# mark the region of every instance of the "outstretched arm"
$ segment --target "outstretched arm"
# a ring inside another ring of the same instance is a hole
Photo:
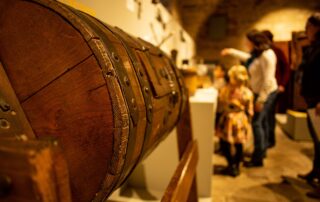
[[[249,53],[236,49],[232,48],[226,48],[221,51],[221,55],[226,56],[226,55],[230,55],[239,59],[244,62],[248,60],[251,56]]]

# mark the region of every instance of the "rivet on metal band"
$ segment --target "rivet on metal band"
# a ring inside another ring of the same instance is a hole
[[[130,82],[127,76],[126,75],[123,79],[124,83],[128,86],[130,85]]]
[[[0,121],[0,129],[5,129],[6,130],[10,129],[10,125],[11,125],[9,121],[5,119],[1,118]]]
[[[119,62],[119,58],[115,52],[112,52],[112,58],[117,62]]]

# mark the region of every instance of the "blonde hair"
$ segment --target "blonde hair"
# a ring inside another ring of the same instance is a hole
[[[244,66],[240,65],[235,65],[231,67],[228,72],[228,75],[230,79],[232,78],[241,84],[246,85],[249,79],[248,73],[246,68]]]

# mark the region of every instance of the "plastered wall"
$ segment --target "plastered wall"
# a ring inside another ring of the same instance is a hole
[[[139,1],[131,0],[60,0],[60,1],[78,9],[88,13],[110,25],[119,27],[129,33],[150,42],[156,46],[160,44],[160,48],[169,55],[172,49],[178,50],[178,58],[177,63],[181,67],[182,59],[190,59],[194,56],[195,48],[193,39],[184,31],[175,18],[173,18],[167,10],[160,4],[152,4],[152,0],[143,0]],[[162,23],[158,20],[160,15]],[[140,6],[137,2],[141,2]]]

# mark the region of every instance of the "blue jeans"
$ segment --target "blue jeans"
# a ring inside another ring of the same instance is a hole
[[[270,93],[265,103],[261,112],[255,112],[252,123],[254,138],[254,150],[251,161],[254,162],[262,162],[263,159],[266,154],[266,152],[268,145],[268,134],[270,130],[269,120],[270,116],[270,110],[271,110],[273,106],[275,101],[276,101],[277,93],[275,90],[274,92]]]
[[[273,97],[272,98],[266,102],[268,110],[268,112],[269,112],[267,116],[268,124],[267,131],[268,129],[267,138],[267,142],[268,140],[267,147],[271,147],[275,146],[276,142],[275,134],[276,120],[275,116],[276,114],[276,105],[279,97],[279,93],[277,92],[276,91],[275,95],[269,95]]]

